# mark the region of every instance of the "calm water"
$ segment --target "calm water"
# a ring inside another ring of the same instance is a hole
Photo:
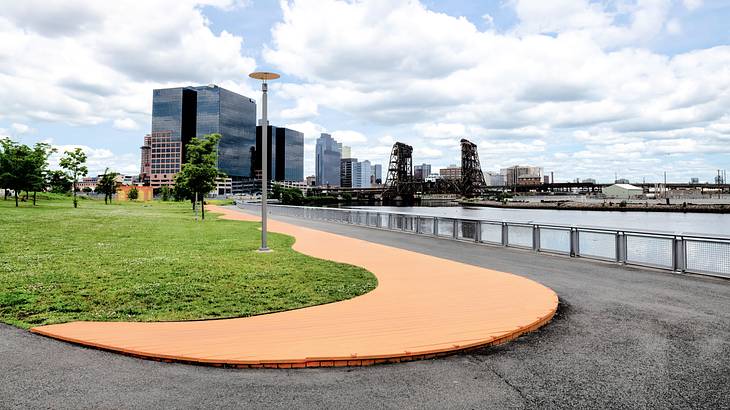
[[[456,207],[356,207],[363,209],[374,209],[394,212],[436,216],[503,221],[586,226],[613,228],[692,233],[730,235],[730,214],[711,214],[660,212],[631,212],[589,211],[491,208],[481,207],[468,208]]]

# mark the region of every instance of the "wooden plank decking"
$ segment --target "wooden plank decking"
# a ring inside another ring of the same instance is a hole
[[[376,275],[379,282],[378,287],[370,293],[345,301],[285,312],[242,318],[205,321],[171,322],[80,322],[34,327],[32,332],[66,341],[156,360],[244,367],[275,367],[354,366],[428,358],[463,350],[505,342],[546,324],[557,310],[558,298],[552,290],[527,278],[302,227],[273,220],[269,224],[270,230],[295,236],[294,249],[308,255],[364,267]],[[241,220],[258,220],[252,216],[228,209],[214,207],[214,211],[223,213],[223,218]]]

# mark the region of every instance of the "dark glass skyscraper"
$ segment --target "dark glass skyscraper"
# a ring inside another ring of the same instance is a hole
[[[218,169],[234,180],[234,191],[237,180],[253,178],[251,148],[255,147],[256,119],[256,105],[254,100],[214,85],[195,87],[183,87],[153,90],[152,133],[170,131],[172,141],[182,141],[182,161],[186,159],[185,147],[191,138],[213,133],[221,134],[218,150]]]
[[[302,133],[288,128],[269,126],[267,133],[268,139],[268,144],[267,149],[269,166],[267,171],[268,180],[300,182],[304,180],[303,168],[304,164],[304,138]],[[258,125],[256,133],[256,151],[260,153],[261,149],[262,127]],[[255,161],[256,175],[260,178],[261,163],[260,154],[257,153]]]
[[[212,133],[221,133],[218,152],[218,166],[220,171],[235,179],[239,177],[250,178],[254,176],[250,174],[251,166],[250,147],[255,145],[256,107],[254,100],[219,87],[213,85],[192,88],[197,92],[197,114],[196,135],[200,136]]]

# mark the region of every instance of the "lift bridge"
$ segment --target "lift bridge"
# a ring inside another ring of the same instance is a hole
[[[480,165],[476,144],[462,138],[461,143],[461,179],[438,179],[433,182],[417,181],[413,178],[412,155],[413,147],[397,141],[394,145],[391,154],[385,186],[382,196],[383,201],[398,201],[411,202],[418,195],[445,194],[455,194],[464,197],[478,197],[486,191],[487,187]]]

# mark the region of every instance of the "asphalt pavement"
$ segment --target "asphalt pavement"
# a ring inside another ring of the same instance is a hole
[[[697,408],[730,409],[730,281],[653,270],[530,252],[344,225],[278,217],[282,220],[375,242],[526,276],[553,288],[562,300],[558,313],[550,325],[502,346],[433,360],[358,368],[326,368],[295,370],[255,369],[229,369],[148,361],[60,342],[5,325],[0,325],[0,408],[400,408]]]

